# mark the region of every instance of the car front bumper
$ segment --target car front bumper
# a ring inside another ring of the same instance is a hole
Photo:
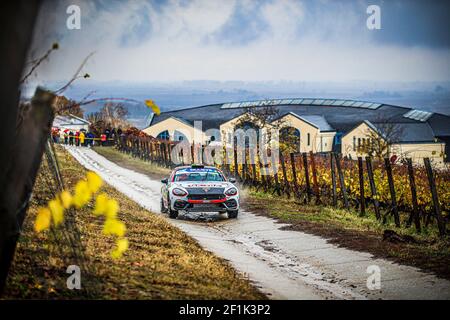
[[[172,210],[179,210],[191,212],[225,212],[231,210],[239,210],[239,197],[229,197],[229,198],[210,200],[196,200],[185,198],[173,199],[171,206]]]

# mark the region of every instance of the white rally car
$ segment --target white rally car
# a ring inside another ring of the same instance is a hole
[[[239,209],[239,192],[237,188],[233,183],[235,183],[235,179],[227,179],[221,171],[215,167],[199,165],[194,165],[190,166],[184,166],[175,168],[171,173],[169,178],[161,180],[163,184],[161,191],[161,212],[168,213],[170,218],[177,218],[179,211],[196,212],[212,212],[227,213],[229,218],[237,218]]]

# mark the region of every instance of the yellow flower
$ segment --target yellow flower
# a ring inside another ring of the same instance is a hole
[[[106,204],[106,209],[105,214],[108,219],[111,219],[116,217],[119,209],[119,205],[117,201],[114,199],[109,199]]]
[[[71,194],[67,191],[62,191],[60,194],[60,199],[62,204],[65,209],[67,209],[70,207],[72,200],[72,198]]]
[[[47,208],[39,208],[38,211],[36,218],[34,227],[36,231],[36,232],[40,232],[49,228],[50,226],[51,217],[51,213],[49,209]]]
[[[82,180],[77,183],[75,187],[75,194],[73,198],[73,204],[78,208],[80,208],[84,206],[90,200],[91,196],[91,191],[86,181]]]
[[[63,221],[64,217],[64,210],[63,206],[59,200],[55,199],[50,201],[49,200],[48,207],[50,209],[53,222],[54,222],[55,226],[57,226]]]
[[[94,172],[93,171],[89,171],[86,176],[88,185],[89,188],[92,193],[96,193],[99,189],[102,186],[103,182],[100,176]]]
[[[106,235],[111,234],[116,235],[119,237],[123,237],[125,233],[126,229],[126,228],[125,224],[120,221],[116,219],[107,219],[105,222],[103,229],[103,233]]]
[[[150,100],[145,100],[145,103],[147,107],[151,108],[154,113],[158,116],[159,116],[161,112],[159,107],[153,102],[155,101],[148,99]]]
[[[128,248],[129,244],[127,239],[125,238],[121,238],[123,239],[118,239],[116,242],[116,249],[111,252],[111,256],[115,259],[119,259]]]
[[[96,215],[100,215],[105,213],[107,208],[108,198],[108,197],[105,193],[101,193],[96,197],[96,201],[95,206],[93,213]]]

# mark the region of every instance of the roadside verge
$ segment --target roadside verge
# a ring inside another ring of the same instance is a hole
[[[197,242],[161,217],[148,211],[109,185],[103,186],[103,191],[120,203],[120,219],[127,225],[127,237],[131,245],[121,260],[113,260],[109,254],[113,243],[109,238],[103,235],[101,222],[91,214],[93,204],[77,211],[77,223],[82,241],[86,249],[86,261],[93,273],[81,276],[82,290],[69,290],[66,286],[66,267],[56,251],[47,250],[51,245],[51,238],[48,233],[36,234],[33,229],[33,223],[38,207],[45,204],[52,196],[52,191],[41,171],[36,183],[30,208],[18,246],[10,274],[4,298],[9,299],[65,299],[69,298],[122,299],[261,299],[266,298],[253,285],[234,270],[228,263],[200,247]],[[78,180],[84,177],[86,170],[66,151],[61,148],[57,148],[63,179],[70,190]]]

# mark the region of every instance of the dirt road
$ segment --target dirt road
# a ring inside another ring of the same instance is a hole
[[[196,214],[182,215],[176,220],[170,220],[179,228],[194,238],[206,249],[227,260],[240,272],[246,275],[263,292],[273,299],[450,299],[450,282],[422,272],[416,268],[399,265],[383,259],[375,259],[372,255],[337,247],[320,237],[296,231],[280,230],[283,225],[269,218],[258,216],[250,212],[241,212],[237,220],[229,220],[222,216]],[[105,181],[150,211],[159,212],[160,190],[161,183],[147,176],[119,166],[106,159],[89,148],[67,148],[83,166],[100,174]],[[369,275],[368,268],[373,270],[380,269],[380,289],[369,290],[367,284]]]

